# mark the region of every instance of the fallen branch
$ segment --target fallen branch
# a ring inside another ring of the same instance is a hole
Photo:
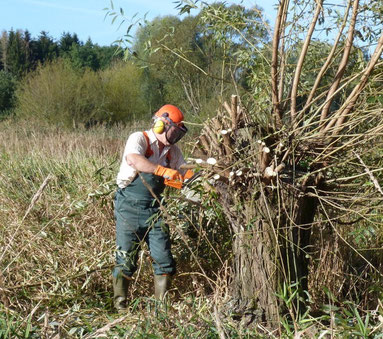
[[[353,152],[360,162],[364,168],[366,173],[368,174],[375,187],[381,194],[383,197],[383,191],[377,180],[369,169],[358,154],[355,152]]]
[[[129,314],[128,314],[116,319],[103,327],[99,329],[95,332],[89,335],[84,337],[88,339],[93,338],[99,338],[103,337],[107,338],[106,333],[110,331],[113,327],[127,319],[129,316],[131,319],[131,315]]]

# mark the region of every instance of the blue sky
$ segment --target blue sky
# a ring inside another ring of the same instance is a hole
[[[14,29],[28,29],[33,37],[37,37],[42,30],[47,31],[54,39],[58,39],[64,32],[77,33],[81,41],[85,42],[90,37],[94,43],[102,45],[109,45],[124,34],[123,27],[117,31],[118,24],[111,25],[111,19],[104,20],[105,14],[104,8],[110,7],[110,0],[0,0],[1,7],[0,14],[0,31]],[[139,17],[143,17],[148,11],[147,18],[151,19],[159,15],[176,14],[174,0],[113,0],[115,8],[123,7],[126,18],[131,18],[137,12]],[[229,3],[243,3],[247,8],[257,4],[264,8],[266,17],[272,24],[276,14],[272,5],[278,1],[239,0],[235,1],[226,1]]]

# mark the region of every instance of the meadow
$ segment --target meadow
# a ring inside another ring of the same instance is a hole
[[[213,309],[213,294],[219,292],[214,287],[217,283],[213,273],[224,267],[225,260],[214,248],[213,242],[223,235],[219,227],[205,231],[197,228],[195,221],[206,219],[204,224],[214,226],[215,216],[204,216],[204,207],[177,200],[173,192],[168,193],[170,202],[168,206],[170,222],[173,235],[173,249],[178,265],[178,273],[175,277],[169,305],[160,307],[153,300],[152,271],[147,248],[141,252],[140,267],[131,290],[131,311],[126,315],[116,314],[112,307],[111,269],[114,261],[114,233],[113,196],[115,189],[115,177],[126,138],[132,130],[143,130],[147,123],[143,122],[126,127],[79,129],[73,131],[22,122],[16,123],[9,120],[1,123],[0,134],[0,173],[1,275],[0,338],[123,337],[127,338],[200,337],[216,337],[218,332]]]
[[[279,328],[271,332],[260,324],[245,317],[237,317],[230,291],[232,280],[232,234],[214,192],[206,189],[197,183],[193,188],[200,198],[200,202],[191,202],[183,195],[171,189],[166,192],[166,219],[171,229],[174,255],[177,262],[177,269],[167,303],[159,305],[154,298],[152,269],[146,244],[139,258],[139,269],[135,276],[130,292],[130,308],[126,314],[117,314],[112,306],[111,270],[114,263],[114,229],[113,198],[116,187],[115,178],[126,138],[133,131],[146,129],[148,122],[144,121],[125,126],[82,128],[71,130],[23,121],[16,122],[10,119],[1,122],[0,131],[0,263],[0,338],[246,338],[267,338],[358,337],[380,337],[383,320],[380,301],[376,310],[361,310],[354,303],[336,299],[327,289],[328,300],[322,305],[319,313],[308,311],[291,323],[282,313]],[[284,286],[285,290],[278,291],[278,296],[288,308],[291,302],[288,297],[291,286]],[[187,156],[197,132],[192,130],[182,146]]]

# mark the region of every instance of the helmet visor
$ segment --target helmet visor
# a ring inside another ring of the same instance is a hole
[[[171,122],[168,126],[166,132],[166,138],[168,142],[172,145],[176,143],[186,134],[188,130],[186,126],[182,123],[178,124]]]

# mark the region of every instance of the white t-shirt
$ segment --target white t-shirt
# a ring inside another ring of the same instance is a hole
[[[128,165],[126,158],[126,154],[140,154],[145,156],[147,145],[146,139],[143,132],[136,132],[130,135],[126,143],[120,167],[116,182],[119,187],[123,188],[127,186],[135,179],[137,172],[132,166]],[[180,166],[186,162],[178,146],[174,145],[164,147],[160,156],[159,151],[158,141],[153,131],[150,130],[145,132],[147,132],[150,144],[150,148],[154,153],[147,159],[153,163],[179,170]],[[170,152],[170,164],[168,164],[167,153]],[[180,171],[183,175],[185,171]]]

